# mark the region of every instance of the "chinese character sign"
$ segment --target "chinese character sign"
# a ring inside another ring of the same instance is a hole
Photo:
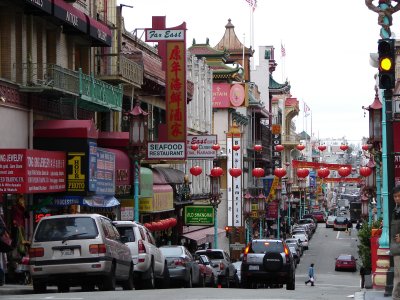
[[[181,41],[173,42],[171,41],[167,43],[167,66],[166,75],[167,79],[166,92],[166,103],[167,107],[166,111],[167,115],[167,131],[168,141],[182,141],[186,142],[186,59],[185,42]]]

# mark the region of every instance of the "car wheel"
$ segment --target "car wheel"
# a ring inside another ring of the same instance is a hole
[[[286,290],[295,290],[295,275],[293,271],[287,283],[286,284]]]
[[[145,285],[146,290],[147,289],[154,289],[156,284],[155,281],[155,275],[153,265],[151,265],[148,271],[147,277]]]
[[[283,265],[283,259],[280,253],[275,253],[271,252],[264,255],[263,261],[263,265],[266,271],[273,272],[275,272],[281,270]]]
[[[193,286],[192,277],[192,273],[190,271],[189,275],[189,278],[188,279],[185,283],[185,287],[188,288],[192,288]]]
[[[131,266],[129,270],[129,275],[127,280],[122,283],[122,286],[123,290],[133,290],[134,286],[133,273],[133,266]]]
[[[116,268],[114,263],[113,263],[110,274],[104,277],[102,282],[99,288],[103,291],[111,291],[115,290],[116,284],[115,270]]]
[[[170,287],[170,277],[169,270],[167,266],[167,263],[165,263],[164,268],[164,270],[161,278],[157,279],[156,280],[156,287],[158,288],[162,288],[166,289]]]
[[[240,288],[240,282],[239,278],[237,274],[235,274],[234,277],[234,286],[238,288],[239,286]]]
[[[94,291],[95,289],[95,285],[91,283],[87,283],[82,285],[82,290],[83,292],[87,292]]]
[[[35,280],[32,281],[32,282],[34,293],[38,294],[41,293],[45,293],[47,288],[46,283],[41,281]]]

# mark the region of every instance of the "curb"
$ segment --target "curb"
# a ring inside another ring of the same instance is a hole
[[[365,298],[365,291],[359,291],[361,292],[356,292],[354,295],[354,300],[364,300]]]

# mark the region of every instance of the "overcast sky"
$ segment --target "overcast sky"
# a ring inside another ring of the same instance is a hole
[[[273,77],[279,82],[283,82],[287,77],[290,82],[292,96],[299,100],[301,111],[305,102],[312,112],[312,127],[310,116],[305,123],[302,111],[296,121],[298,133],[304,130],[321,138],[345,138],[351,142],[359,141],[363,136],[368,136],[368,112],[365,118],[362,107],[372,104],[375,94],[374,87],[375,83],[374,76],[377,70],[372,67],[369,62],[370,53],[377,52],[377,43],[379,35],[378,15],[367,8],[363,0],[258,0],[253,16],[254,32],[255,65],[257,63],[259,46],[270,45],[275,46],[275,59],[278,65]],[[189,48],[194,37],[197,43],[204,43],[208,37],[211,46],[215,46],[221,39],[225,31],[225,26],[230,18],[240,40],[245,42],[246,47],[250,47],[251,33],[250,8],[247,0],[125,0],[117,3],[135,6],[131,8],[123,7],[126,30],[133,31],[137,28],[151,28],[152,16],[166,16],[167,27],[174,27],[185,21],[187,25],[187,42]],[[400,12],[393,15],[392,33],[396,34],[396,29],[400,24]],[[281,42],[286,50],[285,60],[281,59]]]

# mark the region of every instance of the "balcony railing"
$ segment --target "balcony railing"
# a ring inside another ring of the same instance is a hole
[[[102,54],[97,56],[95,63],[96,76],[102,80],[109,82],[122,83],[127,83],[139,87],[143,84],[143,75],[144,73],[143,66],[139,64],[132,59],[128,58],[121,54]]]
[[[300,142],[300,138],[296,135],[282,135],[281,137],[281,141],[283,145],[288,145],[288,144],[292,145],[296,145]]]
[[[123,96],[122,86],[114,86],[97,79],[92,75],[85,75],[80,68],[78,72],[53,64],[41,65],[29,63],[22,65],[20,72],[17,67],[17,73],[21,80],[21,91],[28,92],[52,92],[66,94],[80,98],[83,101],[78,101],[78,106],[82,108],[94,111],[106,111],[111,110],[121,111],[122,107],[122,94]]]

